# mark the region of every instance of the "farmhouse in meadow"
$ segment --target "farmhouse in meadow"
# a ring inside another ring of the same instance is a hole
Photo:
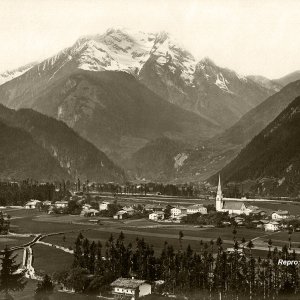
[[[117,299],[126,299],[135,300],[141,297],[151,294],[151,285],[147,283],[146,282],[145,280],[141,280],[126,278],[119,278],[110,284],[113,289],[112,292],[114,294],[114,298]]]
[[[25,209],[36,209],[41,207],[41,201],[33,199],[30,200],[30,201],[25,204]]]
[[[274,220],[278,220],[287,219],[289,216],[289,212],[287,211],[279,210],[272,213],[272,219]]]

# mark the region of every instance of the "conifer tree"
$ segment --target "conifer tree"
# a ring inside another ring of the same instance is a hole
[[[42,282],[38,282],[37,287],[35,291],[35,299],[38,300],[48,300],[50,295],[53,294],[54,286],[54,285],[51,279],[48,275],[45,275]]]
[[[13,255],[12,251],[9,250],[7,246],[6,246],[3,252],[1,260],[2,261],[1,265],[0,278],[0,292],[4,292],[5,296],[5,299],[13,299],[10,295],[9,293],[12,292],[23,290],[26,284],[25,277],[25,270],[23,271],[19,271],[20,266],[21,265],[16,263],[16,259],[17,255]]]

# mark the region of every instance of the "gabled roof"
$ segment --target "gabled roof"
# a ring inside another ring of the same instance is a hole
[[[275,221],[271,221],[268,223],[264,225],[267,225],[269,224],[274,225],[279,225],[279,223]]]
[[[205,207],[202,205],[204,204],[193,204],[195,205],[188,206],[187,209],[197,209]]]
[[[110,286],[115,287],[132,288],[136,288],[140,286],[141,284],[145,283],[145,280],[141,280],[126,278],[119,278],[110,284],[112,285]]]
[[[186,210],[187,208],[183,206],[177,206],[175,207],[174,207],[170,210],[175,209]]]
[[[280,210],[278,211],[272,212],[275,213],[279,215],[287,215],[290,213],[287,211]]]
[[[149,214],[151,215],[155,214],[154,215],[156,214],[157,215],[164,215],[164,212],[160,211],[156,211],[158,212],[153,212]]]
[[[124,210],[122,210],[118,211],[115,215],[122,215],[128,212]]]
[[[242,202],[235,201],[225,200],[223,205],[223,209],[234,210],[241,210],[244,205],[244,203]]]

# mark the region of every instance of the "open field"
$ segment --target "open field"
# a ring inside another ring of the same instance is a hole
[[[15,300],[30,300],[34,299],[34,292],[36,288],[37,282],[36,280],[27,280],[27,283],[24,290],[20,292],[16,292],[12,294]],[[53,295],[49,296],[49,300],[83,300],[81,299],[88,300],[93,300],[100,299],[94,296],[89,296],[78,294],[65,293],[59,292],[55,290]]]
[[[68,269],[71,265],[73,260],[73,256],[60,250],[46,246],[41,244],[37,244],[32,247],[34,255],[33,266],[36,271],[48,274],[51,274],[57,271],[62,271]]]
[[[0,249],[4,249],[6,245],[7,246],[10,248],[10,247],[17,246],[24,244],[28,242],[33,239],[30,237],[21,237],[9,235],[7,236],[0,236]]]

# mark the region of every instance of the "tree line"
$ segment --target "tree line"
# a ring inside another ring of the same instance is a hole
[[[32,199],[37,199],[41,201],[47,201],[45,200],[54,201],[59,200],[68,193],[68,186],[65,182],[59,183],[39,183],[39,182],[27,179],[21,182],[0,182],[0,206],[24,206],[26,202],[30,201]]]
[[[125,238],[122,232],[116,239],[111,235],[104,246],[99,242],[90,241],[81,234],[76,239],[74,251],[74,260],[70,270],[54,274],[55,281],[61,283],[66,287],[81,293],[98,294],[110,291],[110,283],[120,277],[133,277],[154,283],[159,280],[163,280],[164,284],[157,287],[157,292],[188,296],[195,295],[209,295],[206,297],[213,297],[220,295],[225,299],[240,299],[241,295],[248,295],[246,299],[278,299],[283,295],[294,295],[298,293],[300,288],[300,273],[298,265],[287,266],[277,263],[281,260],[298,260],[297,255],[285,246],[280,249],[272,246],[272,240],[268,242],[269,248],[267,258],[253,257],[252,250],[254,246],[252,240],[247,243],[244,239],[240,242],[236,240],[236,233],[234,229],[234,249],[230,252],[223,249],[223,243],[221,238],[209,243],[200,242],[197,251],[193,250],[190,246],[183,250],[183,233],[179,233],[179,250],[175,250],[173,246],[167,242],[164,243],[161,253],[156,255],[152,245],[148,244],[143,238],[137,238],[134,245],[124,243]]]

